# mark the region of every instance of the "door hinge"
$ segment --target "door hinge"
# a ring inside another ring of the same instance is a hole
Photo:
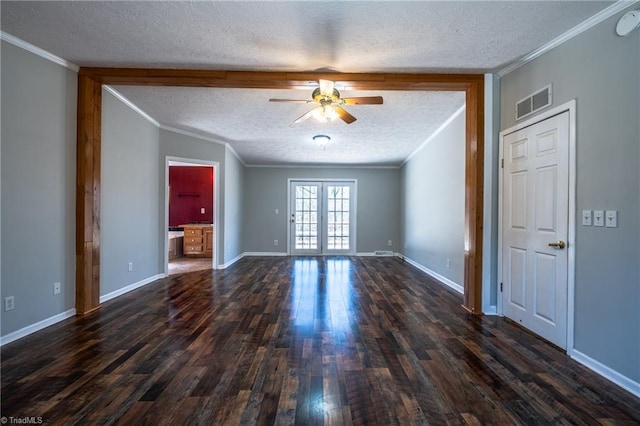
[[[500,286],[500,292],[503,292],[503,284],[501,281]]]
[[[504,168],[504,159],[505,158],[501,159],[501,168]]]

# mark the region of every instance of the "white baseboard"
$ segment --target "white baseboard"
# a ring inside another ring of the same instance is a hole
[[[244,255],[242,256],[255,256],[259,257],[266,256],[288,256],[288,253],[284,252],[246,252],[242,254]]]
[[[427,274],[458,292],[464,294],[464,287],[443,276],[416,262],[405,256],[399,253],[397,256],[403,258],[406,262],[419,269]]]
[[[571,358],[621,387],[638,397],[640,397],[640,383],[636,382],[585,354],[577,350],[573,349],[568,353]]]
[[[76,315],[76,309],[71,309],[48,318],[1,337],[0,338],[0,346],[4,345],[24,337],[64,320],[72,317]]]
[[[121,295],[139,288],[155,281],[162,278],[166,278],[166,274],[158,274],[153,276],[129,285],[114,291],[105,295],[101,296],[99,300],[101,304],[105,302]]]
[[[241,254],[232,259],[224,264],[218,265],[218,269],[225,269],[227,268],[238,261],[244,257],[245,257],[246,253],[241,253]]]

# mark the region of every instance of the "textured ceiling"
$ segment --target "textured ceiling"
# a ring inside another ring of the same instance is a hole
[[[289,163],[324,164],[330,163],[343,164],[398,165],[459,108],[465,104],[464,92],[342,91],[341,96],[364,96],[383,95],[384,105],[361,105],[345,107],[358,121],[348,125],[340,120],[328,123],[321,123],[312,118],[297,124],[292,121],[315,106],[305,104],[269,103],[268,98],[307,99],[311,94],[298,90],[259,90],[237,89],[173,88],[134,87],[114,86],[117,91],[127,98],[136,100],[136,105],[145,111],[153,111],[153,118],[166,125],[208,135],[229,143],[247,164],[266,164]],[[323,150],[311,140],[315,134],[327,134],[333,139]]]
[[[357,2],[353,1],[321,2],[3,2],[1,8],[3,31],[81,66],[192,68],[235,70],[373,72],[430,72],[479,73],[496,71],[545,44],[609,6],[613,2],[588,1]],[[309,105],[267,103],[270,97],[304,99],[311,94],[302,91],[231,89],[116,87],[119,92],[161,124],[205,134],[230,144],[247,164],[324,163],[398,165],[465,102],[461,94],[416,92],[344,92],[343,96],[382,95],[386,102],[380,106],[352,106],[347,109],[359,119],[352,125],[336,122],[322,126],[312,121],[296,124],[291,122],[308,109]],[[318,133],[328,133],[334,140],[324,151],[310,145],[310,137]]]

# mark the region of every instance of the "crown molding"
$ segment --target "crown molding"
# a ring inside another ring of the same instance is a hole
[[[210,137],[193,132],[178,128],[161,124],[160,123],[159,127],[164,130],[183,135],[218,144],[223,145],[246,167],[246,164],[243,160],[239,155],[228,142],[224,142]]]
[[[573,38],[595,26],[607,19],[628,8],[639,2],[640,0],[618,0],[617,2],[599,12],[570,30],[561,35],[535,50],[496,72],[500,78],[512,72]]]
[[[461,113],[465,111],[466,107],[466,103],[455,112],[443,123],[417,148],[404,160],[400,167],[404,167],[410,160],[413,157],[420,151],[446,128],[450,125],[452,121],[458,117]]]
[[[214,143],[222,145],[226,145],[226,143],[216,139],[203,135],[193,132],[178,128],[161,124],[159,124],[160,129],[187,136]]]
[[[103,85],[104,89],[110,93],[115,97],[141,116],[154,125],[159,128],[161,127],[160,123],[154,119],[149,115],[129,100],[121,94],[111,87],[107,85]]]
[[[247,168],[268,168],[291,169],[399,169],[401,166],[386,166],[364,165],[325,164],[306,164],[269,164],[265,165],[255,164],[246,165]]]
[[[228,142],[225,145],[230,152],[240,161],[243,166],[247,167],[247,165],[239,155]]]
[[[57,64],[77,73],[80,68],[79,66],[62,58],[47,51],[14,36],[3,31],[0,31],[0,39],[45,59],[49,61]]]

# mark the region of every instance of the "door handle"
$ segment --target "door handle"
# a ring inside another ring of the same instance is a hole
[[[560,240],[559,241],[550,243],[548,243],[548,246],[551,247],[562,249],[563,249],[566,247],[566,243],[564,241]]]

